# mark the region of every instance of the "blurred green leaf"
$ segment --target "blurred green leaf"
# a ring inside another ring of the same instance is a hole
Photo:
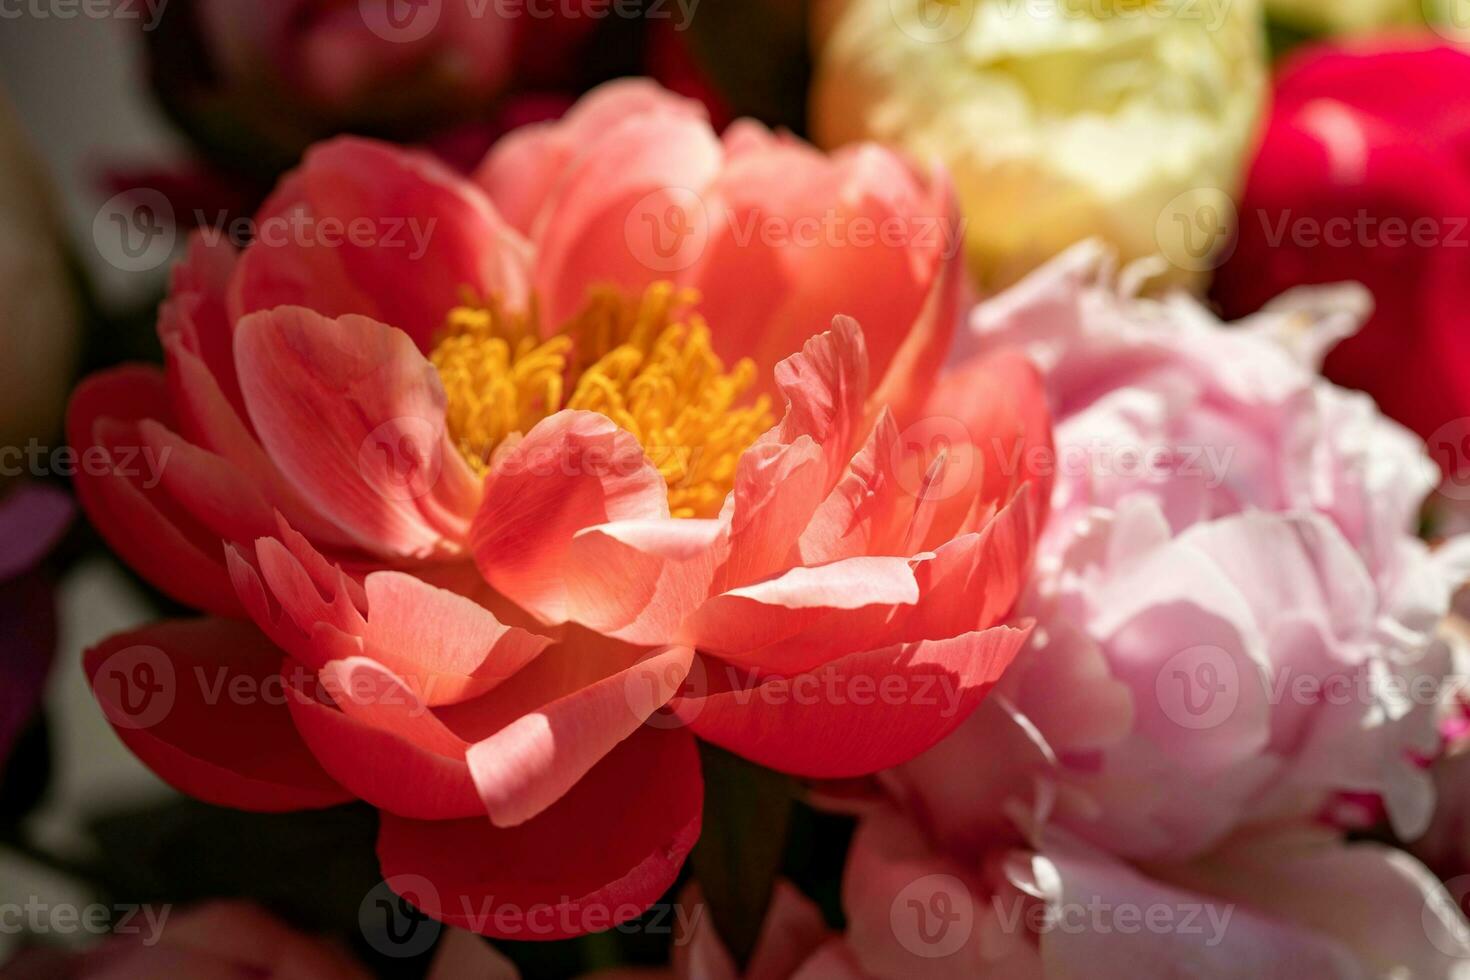
[[[306,928],[356,934],[361,901],[381,882],[375,851],[377,812],[365,805],[277,815],[252,814],[182,800],[105,816],[90,826],[102,858],[99,868],[100,883],[117,902],[190,903],[224,896],[252,899],[284,918]]]
[[[694,870],[716,929],[742,970],[754,951],[782,863],[796,788],[793,778],[762,768],[716,747],[701,742],[705,797],[702,834],[693,854]]]

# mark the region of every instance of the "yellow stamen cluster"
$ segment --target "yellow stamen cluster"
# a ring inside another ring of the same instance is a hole
[[[459,449],[478,472],[486,472],[504,441],[563,408],[601,413],[635,436],[667,482],[671,512],[683,518],[717,514],[733,483],[740,454],[774,421],[766,396],[739,405],[755,378],[755,365],[746,358],[727,371],[712,347],[709,327],[692,309],[698,298],[694,292],[660,282],[632,300],[609,288],[594,290],[585,308],[549,339],[541,340],[536,313],[509,313],[494,301],[472,301],[452,311],[431,358],[448,394],[448,428]]]

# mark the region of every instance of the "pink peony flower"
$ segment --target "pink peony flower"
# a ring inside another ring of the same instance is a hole
[[[1208,974],[1259,977],[1357,977],[1407,967],[1409,976],[1444,976],[1467,951],[1465,922],[1431,874],[1405,854],[1373,846],[1346,847],[1327,819],[1343,793],[1381,798],[1397,830],[1409,839],[1426,829],[1435,797],[1423,760],[1435,753],[1452,654],[1436,630],[1465,571],[1463,543],[1432,553],[1414,534],[1419,504],[1437,482],[1421,445],[1359,396],[1328,385],[1315,372],[1321,355],[1361,311],[1354,291],[1297,293],[1228,330],[1190,299],[1140,300],[1115,283],[1103,252],[1085,244],[976,311],[973,343],[1019,345],[1040,363],[1056,420],[1057,483],[1032,585],[1019,610],[1038,620],[1029,649],[962,729],[930,752],[882,777],[893,803],[866,819],[849,865],[845,894],[857,957],[871,975],[1135,977]],[[1235,919],[1187,933],[1178,919],[1190,909]],[[1157,926],[1125,928],[1124,914],[1176,917]],[[964,923],[964,937],[941,949],[943,923]]]
[[[940,377],[956,321],[958,278],[941,236],[856,240],[856,228],[933,230],[954,217],[952,194],[873,146],[828,157],[746,122],[717,139],[696,105],[634,81],[593,92],[563,121],[522,130],[498,145],[472,184],[423,156],[356,139],[317,147],[263,207],[250,248],[196,238],[159,318],[168,370],[127,366],[90,379],[73,397],[71,442],[116,464],[78,479],[79,498],[111,546],[164,591],[213,618],[161,624],[106,641],[86,657],[95,692],[125,743],[175,787],[213,803],[271,812],[363,799],[382,810],[379,857],[385,876],[432,916],[488,934],[548,939],[608,928],[638,914],[671,885],[700,828],[701,785],[692,732],[766,765],[813,778],[867,774],[912,758],[950,732],[974,709],[1025,641],[1025,628],[1000,627],[1024,581],[1050,482],[1002,472],[997,454],[1047,452],[1051,434],[1038,378],[1020,358],[1003,353]],[[818,228],[815,240],[761,232]]]
[[[1013,797],[1046,809],[1046,818],[1112,852],[1139,859],[1186,859],[1207,850],[1242,826],[1316,814],[1340,792],[1381,796],[1397,829],[1409,838],[1424,830],[1433,806],[1432,786],[1418,759],[1437,750],[1437,721],[1451,652],[1435,631],[1465,570],[1463,544],[1433,552],[1415,535],[1419,506],[1438,480],[1420,442],[1376,412],[1370,400],[1319,379],[1318,359],[1361,310],[1356,291],[1290,293],[1266,311],[1227,330],[1188,298],[1140,301],[1111,286],[1100,250],[1084,245],[977,312],[973,325],[978,343],[1024,346],[1042,367],[1057,420],[1058,480],[1027,613],[1039,619],[1034,648],[1003,685],[1006,697],[975,718],[948,751],[1026,732],[1029,752],[1009,753],[1004,773],[964,789],[974,812],[952,815],[976,834],[981,810],[995,820]],[[945,768],[937,757],[917,764],[932,776]]]
[[[836,975],[891,980],[910,977],[998,980],[1135,980],[1139,977],[1223,977],[1256,980],[1354,980],[1372,975],[1455,979],[1470,953],[1470,928],[1446,891],[1428,871],[1402,851],[1376,844],[1344,844],[1332,833],[1307,828],[1237,838],[1194,863],[1136,866],[1062,833],[1016,848],[998,847],[979,859],[938,846],[915,816],[884,809],[869,816],[859,830],[844,878],[843,897],[849,921],[846,945],[860,972]]]

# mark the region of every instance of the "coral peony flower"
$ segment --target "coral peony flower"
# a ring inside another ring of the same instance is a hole
[[[828,157],[746,122],[717,139],[697,106],[640,81],[595,91],[563,121],[525,129],[500,143],[471,184],[423,156],[347,139],[316,147],[261,210],[255,242],[243,252],[197,237],[159,319],[168,371],[128,366],[91,379],[74,396],[69,423],[73,444],[117,464],[78,481],[80,499],[112,547],[167,593],[215,618],[162,624],[104,642],[86,657],[97,695],[125,743],[176,787],[216,804],[287,811],[361,798],[383,811],[378,853],[386,878],[433,916],[489,934],[545,939],[608,928],[638,914],[671,884],[700,827],[701,784],[691,731],[759,762],[801,775],[838,777],[878,771],[932,746],[972,711],[1024,642],[1025,630],[1000,626],[1023,582],[1050,484],[998,466],[1002,454],[1047,452],[1051,434],[1038,379],[1020,358],[1003,353],[941,378],[956,319],[958,278],[938,236],[857,239],[858,228],[927,228],[954,218],[951,195],[873,146]],[[158,472],[127,475],[120,462],[137,446]]]
[[[1058,0],[1006,3],[941,0],[824,0],[815,5],[816,68],[811,99],[811,126],[819,144],[830,148],[855,139],[872,139],[904,147],[918,157],[942,159],[952,170],[964,205],[971,270],[985,287],[1007,286],[1075,242],[1095,235],[1108,239],[1127,259],[1162,253],[1178,262],[1182,277],[1207,268],[1209,255],[1228,240],[1228,225],[1195,219],[1219,193],[1234,194],[1263,104],[1267,76],[1258,2],[1085,2]]]
[[[1446,492],[1460,504],[1470,498],[1470,351],[1463,323],[1470,238],[1470,171],[1461,149],[1470,130],[1456,105],[1470,82],[1470,53],[1452,45],[1403,38],[1315,48],[1296,56],[1278,77],[1271,120],[1243,193],[1239,246],[1221,269],[1213,292],[1231,316],[1251,312],[1279,291],[1302,284],[1358,281],[1372,290],[1376,310],[1363,331],[1334,350],[1326,361],[1326,374],[1338,383],[1370,392],[1386,413],[1421,434],[1450,479]]]
[[[1115,283],[1103,249],[1084,244],[975,312],[977,346],[1020,345],[1040,364],[1056,417],[1057,480],[1052,514],[1038,550],[1036,579],[1019,609],[1038,620],[1031,646],[962,729],[931,751],[881,778],[891,801],[864,818],[845,879],[850,945],[871,976],[1098,977],[1215,975],[1249,977],[1449,976],[1468,953],[1466,923],[1430,873],[1407,855],[1374,845],[1346,846],[1330,821],[1344,792],[1382,798],[1397,829],[1408,839],[1426,828],[1435,797],[1422,760],[1434,754],[1451,653],[1435,631],[1465,570],[1463,544],[1433,554],[1413,535],[1418,505],[1435,481],[1421,444],[1376,413],[1370,401],[1321,381],[1314,369],[1327,345],[1351,328],[1363,305],[1357,289],[1296,294],[1229,330],[1189,298],[1142,301]]]

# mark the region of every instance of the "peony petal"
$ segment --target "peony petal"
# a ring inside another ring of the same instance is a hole
[[[1038,525],[1035,487],[1025,489],[977,533],[966,534],[941,546],[933,555],[916,560],[914,571],[921,597],[912,613],[901,623],[898,634],[903,640],[937,639],[996,625],[1011,611],[1027,582]]]
[[[571,620],[628,643],[656,646],[671,643],[690,614],[707,598],[717,569],[729,550],[725,524],[717,520],[628,520],[585,530],[574,537],[566,569]]]
[[[274,537],[256,541],[256,558],[261,577],[269,588],[272,596],[301,633],[311,637],[318,624],[325,623],[344,633],[354,636],[361,635],[365,628],[361,612],[353,602],[344,576],[329,585],[314,578],[294,553]],[[318,667],[318,657],[307,662]]]
[[[400,678],[368,658],[350,656],[328,663],[320,685],[296,684],[291,690],[290,711],[301,736],[327,772],[363,799],[386,812],[410,819],[445,820],[479,816],[484,813],[463,758],[469,744],[450,731],[423,703],[418,694]],[[320,690],[331,694],[337,707],[323,703]]]
[[[974,710],[1024,645],[1028,630],[1001,627],[948,639],[900,645],[848,656],[813,671],[790,678],[764,677],[729,664],[712,671],[708,696],[688,696],[676,702],[676,712],[699,736],[761,765],[804,777],[837,779],[869,774],[914,758],[958,727]]]
[[[648,657],[620,672],[527,714],[469,750],[466,760],[491,821],[499,827],[518,826],[540,814],[562,797],[617,744],[627,738],[676,693],[686,678],[694,655],[692,649],[675,647]]]
[[[819,507],[802,534],[798,546],[802,564],[813,565],[861,555],[897,555],[909,552],[909,528],[915,516],[925,483],[920,478],[911,482],[898,470],[906,455],[892,414],[884,407],[864,447],[852,459],[846,473]]]
[[[162,488],[195,520],[222,540],[243,542],[273,531],[276,513],[257,488],[229,461],[187,442],[165,427],[151,420],[143,420],[136,429],[155,458],[168,460],[160,472]]]
[[[581,309],[592,287],[610,283],[635,296],[654,281],[673,279],[693,261],[708,234],[710,218],[701,190],[718,174],[724,153],[705,119],[676,111],[633,115],[612,126],[570,163],[546,201],[544,214],[534,231],[538,255],[534,283],[552,328]]]
[[[370,655],[393,671],[415,683],[431,707],[459,703],[487,693],[540,655],[553,642],[548,638],[502,624],[491,611],[464,596],[428,585],[414,576],[397,572],[377,572],[366,577],[367,618],[363,638]]]
[[[302,735],[334,778],[380,809],[411,819],[442,820],[485,816],[488,810],[475,780],[502,790],[493,797],[496,814],[550,803],[580,775],[577,766],[608,752],[621,737],[616,730],[624,715],[634,728],[668,698],[649,698],[649,682],[668,682],[662,663],[635,671],[641,651],[577,629],[488,693],[468,701],[434,709],[427,703],[433,690],[418,677],[401,676],[371,657],[363,640],[322,624],[312,638],[313,653],[326,661],[320,684],[297,685],[291,707]],[[577,760],[556,756],[554,742],[523,738],[534,715],[563,732],[567,724],[597,723],[597,732],[587,734]],[[488,742],[499,751],[520,753],[520,769],[495,775],[498,760],[481,748],[482,775],[473,775],[466,759],[473,746]],[[522,778],[511,799],[511,779]],[[538,748],[553,754],[535,759]]]
[[[1206,974],[1217,972],[1222,961],[1230,963],[1233,974],[1268,980],[1294,980],[1301,977],[1346,980],[1366,975],[1344,947],[1297,923],[1283,921],[1218,896],[1181,890],[1141,874],[1118,859],[1080,847],[1049,844],[1031,861],[1035,880],[1048,904],[1087,922],[1091,928],[1050,929],[1042,940],[1042,957],[1049,975],[1084,975],[1105,980],[1132,980],[1138,976]],[[1135,927],[1123,916],[1152,909],[1167,909],[1172,927]],[[1339,909],[1342,893],[1318,892],[1319,904]],[[1191,916],[1196,928],[1181,928],[1185,915]]]
[[[1183,887],[1202,890],[1313,932],[1352,953],[1357,962],[1353,975],[1381,976],[1401,972],[1407,976],[1456,977],[1470,958],[1470,928],[1457,901],[1463,896],[1451,894],[1430,872],[1405,852],[1372,843],[1345,844],[1332,835],[1309,831],[1241,840],[1203,862],[1167,872],[1172,881]]]
[[[234,246],[222,236],[215,238],[201,232],[190,236],[186,257],[171,270],[169,295],[159,311],[158,336],[165,349],[176,350],[197,361],[222,400],[240,418],[244,418],[244,405],[240,394],[233,356],[233,323],[227,311],[226,294],[239,257]],[[187,437],[197,439],[188,427],[187,413],[180,404]]]
[[[326,317],[360,315],[404,329],[420,349],[426,351],[449,311],[461,302],[466,287],[480,297],[497,296],[513,309],[527,303],[528,246],[498,215],[486,197],[475,187],[426,154],[368,140],[342,137],[318,145],[308,152],[301,168],[286,177],[256,218],[256,237],[241,259],[231,287],[229,313],[236,323],[248,314],[284,306],[305,306]]]
[[[904,430],[906,448],[917,449],[921,460],[927,460],[943,450],[947,465],[938,485],[929,492],[936,506],[924,545],[931,550],[959,535],[979,529],[974,515],[1004,506],[1032,484],[1036,526],[1028,532],[1033,539],[1044,524],[1049,507],[1056,464],[1046,393],[1041,377],[1030,362],[1014,350],[1002,350],[977,357],[945,373],[931,392],[918,420]]]
[[[678,97],[648,79],[628,78],[605,83],[584,95],[560,120],[520,127],[498,141],[474,177],[487,193],[501,214],[520,232],[530,237],[548,219],[549,205],[573,164],[581,155],[599,152],[601,142],[630,119],[654,115],[667,115],[698,121],[708,114],[699,102]]]
[[[282,699],[281,652],[252,627],[231,620],[165,621],[111,638],[86,652],[84,660],[89,683],[119,737],[142,761],[178,790],[212,804],[259,812],[278,812],[332,806],[354,798],[323,771],[300,738]]]
[[[824,448],[829,486],[835,483],[860,439],[866,403],[869,393],[869,360],[864,332],[858,320],[840,315],[832,320],[830,330],[810,338],[799,352],[780,362],[775,369],[775,381],[785,399],[786,413],[776,428],[761,438],[761,443],[791,444],[806,435]]]
[[[383,875],[391,883],[401,875],[426,880],[431,887],[412,896],[427,915],[495,938],[557,940],[612,928],[641,914],[672,885],[699,832],[703,796],[697,751],[689,734],[643,728],[611,752],[558,803],[532,821],[511,829],[496,829],[483,819],[448,822],[419,822],[384,814],[377,848]],[[588,814],[597,814],[595,830],[588,832]]]
[[[938,980],[962,980],[990,976],[1012,980],[1043,980],[1034,945],[1020,922],[999,923],[997,912],[1009,911],[1001,899],[1016,900],[1020,893],[996,894],[981,877],[978,864],[937,851],[913,819],[885,806],[863,819],[854,837],[842,881],[843,907],[849,921],[847,941],[862,969],[876,977],[923,977]],[[935,911],[945,913],[950,927],[936,930]]]
[[[238,615],[242,610],[228,575],[219,539],[195,521],[156,485],[169,460],[143,453],[145,442],[136,423],[149,419],[171,422],[165,383],[158,370],[135,365],[121,367],[89,377],[74,391],[67,416],[68,441],[79,457],[73,484],[82,506],[105,540],[128,564],[171,597],[183,603],[223,615]]]
[[[478,566],[490,585],[547,623],[565,622],[569,616],[566,568],[574,536],[583,529],[621,520],[669,518],[666,481],[644,454],[637,440],[606,417],[587,412],[564,411],[542,421],[498,463],[486,480],[482,505],[475,517],[469,540]]]
[[[703,651],[734,663],[755,665],[787,676],[814,669],[886,629],[891,620],[919,601],[920,589],[907,559],[863,556],[814,567],[798,567],[760,583],[732,590],[707,601],[684,628],[687,642]]]
[[[436,373],[404,333],[356,315],[329,320],[308,309],[290,307],[249,316],[236,327],[236,351],[245,399],[264,446],[289,479],[305,496],[330,503],[330,518],[366,552],[391,556],[423,556],[455,548],[466,530],[478,493],[475,478],[446,435],[444,417],[445,396]]]
[[[350,539],[339,530],[284,477],[267,455],[246,423],[247,416],[231,362],[231,383],[235,385],[239,408],[227,402],[217,379],[197,356],[185,349],[177,338],[166,338],[165,343],[165,360],[171,398],[179,420],[179,433],[187,440],[228,460],[242,475],[242,481],[258,488],[274,508],[284,513],[290,522],[325,546],[344,547],[351,545]]]
[[[957,202],[946,184],[926,188],[917,173],[892,152],[874,145],[851,147],[829,157],[798,141],[771,136],[750,125],[742,128],[738,147],[703,197],[710,228],[709,241],[688,279],[704,296],[700,309],[713,326],[717,350],[727,362],[750,356],[760,369],[761,389],[775,393],[769,368],[798,351],[814,327],[842,314],[854,317],[868,332],[875,377],[883,377],[907,338],[925,351],[907,350],[905,366],[931,375],[947,352],[956,323],[952,317],[915,332],[947,255],[959,255]],[[739,329],[739,324],[761,324],[760,330]],[[911,379],[922,386],[923,373]]]
[[[731,553],[716,582],[716,591],[724,591],[765,578],[793,564],[800,535],[846,468],[860,433],[868,387],[867,358],[861,327],[849,318],[837,317],[830,330],[810,339],[802,350],[776,367],[776,380],[786,398],[786,412],[780,424],[761,437],[739,460],[735,487],[727,505]]]

